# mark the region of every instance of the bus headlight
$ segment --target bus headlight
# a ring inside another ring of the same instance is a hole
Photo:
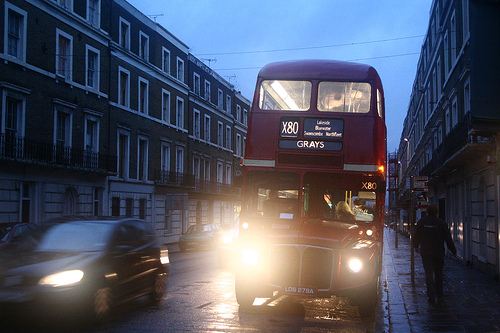
[[[366,235],[368,236],[372,236],[373,234],[373,230],[372,229],[368,229],[367,231],[366,229]]]
[[[361,270],[363,265],[361,260],[357,258],[353,258],[348,261],[348,268],[350,272],[355,273],[359,273]]]
[[[257,250],[253,249],[242,249],[241,252],[241,258],[242,264],[246,265],[247,266],[257,266],[259,262],[259,254]]]

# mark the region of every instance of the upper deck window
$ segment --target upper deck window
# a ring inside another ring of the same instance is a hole
[[[369,83],[357,82],[320,82],[318,90],[318,98],[317,107],[319,111],[355,113],[368,113],[370,109],[370,105],[371,87]]]
[[[311,82],[305,81],[294,81],[272,80],[264,80],[260,87],[260,98],[259,105],[262,110],[285,110],[304,111],[309,109],[311,97]]]

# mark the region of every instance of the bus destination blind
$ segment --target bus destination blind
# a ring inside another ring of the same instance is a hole
[[[341,140],[343,137],[343,127],[344,123],[342,119],[308,118],[304,119],[302,135],[304,139],[311,139],[309,140],[279,140],[279,148],[284,149],[324,150],[331,151],[338,151],[342,150],[342,143],[337,141],[326,141],[323,139],[330,140]],[[280,133],[280,137],[287,138],[299,138],[300,129],[301,129],[300,119],[297,117],[281,117]]]

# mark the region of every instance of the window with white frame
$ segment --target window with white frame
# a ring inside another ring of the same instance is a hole
[[[100,118],[94,115],[86,114],[85,117],[85,124],[84,122],[85,130],[84,128],[85,133],[84,144],[85,150],[89,152],[96,153],[99,151],[99,142],[98,138],[99,136],[99,132]]]
[[[161,145],[161,171],[165,173],[170,171],[170,144],[167,142],[162,142]]]
[[[170,99],[170,92],[164,89],[162,89],[162,119],[165,123],[170,124],[171,120],[170,109],[171,100]]]
[[[24,138],[25,124],[25,117],[26,95],[12,90],[4,90],[2,94],[0,90],[0,96],[2,96],[2,107],[0,128],[7,139]]]
[[[470,80],[468,77],[464,85],[464,114],[466,114],[471,110],[470,95]]]
[[[66,9],[71,11],[73,8],[73,0],[52,0],[62,7]]]
[[[240,105],[236,105],[236,117],[237,121],[242,122],[242,110]]]
[[[176,107],[176,126],[179,128],[183,129],[184,127],[184,101],[182,98],[178,97],[177,96]]]
[[[452,65],[455,60],[457,55],[458,50],[457,49],[457,27],[455,13],[454,11],[453,13],[450,20],[450,29],[451,37],[450,35],[451,49],[451,59]]]
[[[451,109],[451,126],[452,128],[456,126],[458,122],[459,117],[458,108],[457,96],[455,95],[452,100]]]
[[[463,43],[465,43],[469,36],[469,1],[471,0],[462,0],[462,19],[463,39]]]
[[[200,96],[201,94],[201,82],[200,75],[196,73],[194,73],[193,76],[193,87],[194,93],[195,95]]]
[[[245,108],[243,111],[243,122],[246,126],[247,125],[248,119],[248,112]]]
[[[5,6],[4,39],[4,51],[7,55],[20,61],[26,61],[27,21],[27,12],[5,1]]]
[[[210,122],[211,124],[211,119],[209,115],[205,115],[204,120],[204,139],[206,142],[210,142],[211,138],[210,133],[211,135],[211,129]]]
[[[237,133],[236,136],[236,143],[235,154],[238,156],[242,156],[242,139],[241,134]]]
[[[226,126],[226,137],[225,148],[230,149],[232,149],[232,145],[231,143],[232,137],[231,128],[230,126]]]
[[[100,64],[100,51],[88,45],[86,47],[86,82],[87,87],[98,92],[99,88],[99,84]]]
[[[226,109],[227,113],[231,113],[232,105],[232,103],[231,96],[227,95],[226,96]]]
[[[223,183],[224,179],[223,175],[224,171],[223,163],[219,161],[217,163],[217,183]]]
[[[219,89],[218,90],[218,103],[217,105],[219,109],[223,109],[223,102],[224,104],[223,95],[223,91]]]
[[[436,62],[436,68],[437,74],[436,72],[437,80],[436,94],[436,98],[435,102],[437,103],[439,100],[439,96],[441,95],[442,83],[442,73],[441,56],[439,56]]]
[[[139,57],[146,61],[149,61],[149,36],[143,32],[141,30],[139,33]]]
[[[130,106],[130,72],[127,70],[123,68],[119,67],[119,71],[118,94],[118,103],[123,106],[128,107]]]
[[[100,0],[87,0],[87,21],[92,25],[96,27],[100,27]]]
[[[447,135],[450,131],[451,127],[451,117],[450,108],[448,105],[445,109],[445,132]]]
[[[73,45],[72,47],[73,40],[72,36],[56,28],[56,47],[57,51],[56,56],[56,74],[61,77],[63,77],[68,80],[72,80],[72,71]]]
[[[177,75],[176,77],[179,81],[184,82],[184,62],[182,59],[178,58],[177,59]]]
[[[200,139],[201,137],[201,118],[200,111],[196,109],[194,109],[193,118],[193,134],[195,138]]]
[[[138,111],[141,113],[148,114],[149,98],[149,83],[146,79],[139,77],[138,90]]]
[[[130,149],[129,151],[130,143],[130,132],[123,130],[118,130],[117,159],[118,164],[117,167],[118,173],[118,177],[125,179],[129,178],[129,171]]]
[[[124,19],[120,17],[119,42],[120,46],[128,50],[130,50],[130,23]]]
[[[211,180],[210,167],[210,160],[209,158],[205,158],[203,161],[204,176],[204,180],[208,182]]]
[[[224,142],[223,137],[224,131],[223,124],[220,122],[218,122],[217,135],[218,135],[217,140],[217,144],[221,147],[223,146]]]
[[[137,163],[138,163],[137,168],[138,172],[137,179],[139,180],[146,181],[148,178],[148,138],[144,136],[139,136],[138,141],[138,150],[137,154],[138,158]]]
[[[201,178],[201,160],[199,156],[193,156],[193,174],[196,180],[200,180]]]
[[[54,144],[58,147],[71,147],[72,143],[72,109],[63,105],[55,104],[54,121],[55,125],[54,140]]]
[[[449,75],[448,74],[450,70],[450,49],[449,42],[448,31],[446,31],[443,38],[444,58],[444,65],[445,75]]]
[[[232,166],[230,164],[226,164],[225,176],[226,180],[225,183],[229,185],[233,184],[232,183]]]
[[[170,51],[164,47],[162,47],[162,69],[165,73],[170,74]]]
[[[179,174],[184,174],[184,148],[182,147],[177,147],[176,150],[176,173]]]
[[[204,85],[204,95],[205,99],[207,102],[211,102],[211,83],[209,81],[205,80]]]

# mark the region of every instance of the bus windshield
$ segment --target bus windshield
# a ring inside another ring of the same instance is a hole
[[[260,87],[260,96],[259,107],[263,110],[284,110],[305,111],[310,108],[311,92],[311,82],[305,81],[295,81],[273,80],[264,80]]]
[[[251,216],[257,216],[267,218],[292,219],[297,218],[299,207],[298,196],[300,183],[298,174],[294,173],[272,172],[262,172],[256,171],[248,174],[247,181],[248,196],[247,201],[248,204],[247,209]]]
[[[369,83],[357,82],[320,82],[318,90],[318,96],[317,107],[319,111],[354,113],[368,113],[370,109],[370,105],[371,87]]]

